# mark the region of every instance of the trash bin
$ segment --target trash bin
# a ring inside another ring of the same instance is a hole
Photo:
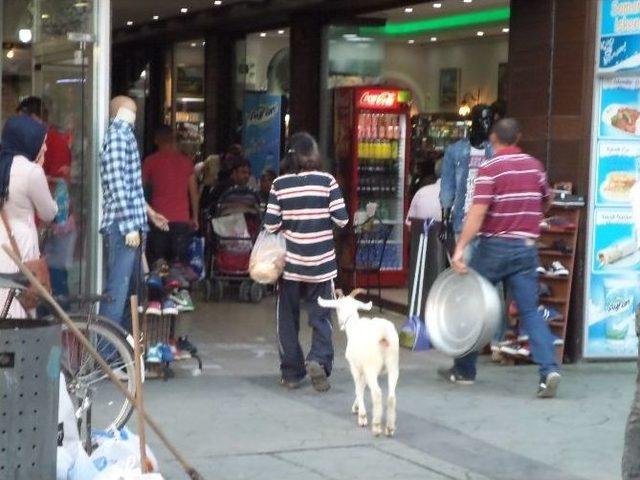
[[[61,331],[59,322],[44,320],[8,319],[0,321],[0,480],[50,480],[56,478],[56,462],[57,446]]]
[[[448,268],[448,261],[445,247],[439,239],[438,236],[440,229],[440,222],[434,222],[429,229],[427,237],[426,262],[424,274],[422,297],[420,300],[420,307],[417,313],[421,317],[423,317],[423,309],[426,304],[426,300],[432,285],[435,281],[439,274]],[[424,227],[425,221],[420,219],[411,219],[410,248],[410,268],[408,300],[409,305],[413,294],[413,281],[415,274],[419,241],[420,236],[424,231]]]

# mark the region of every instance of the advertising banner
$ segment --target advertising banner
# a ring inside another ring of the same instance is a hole
[[[242,141],[245,155],[251,164],[252,177],[259,179],[265,169],[272,169],[278,174],[281,148],[281,97],[259,92],[247,92],[244,98],[243,127],[243,134]]]
[[[640,18],[640,0],[601,0],[599,52],[599,68],[601,72],[612,72],[637,68],[640,64]]]
[[[635,313],[640,305],[640,227],[634,219],[632,199],[640,172],[640,0],[602,0],[600,13],[599,58],[599,69],[596,75],[593,126],[593,145],[591,163],[592,192],[589,214],[589,249],[587,261],[587,300],[583,355],[587,358],[634,358],[638,353],[635,326]]]

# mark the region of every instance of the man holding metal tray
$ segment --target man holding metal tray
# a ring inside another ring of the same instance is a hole
[[[537,395],[541,398],[554,398],[561,378],[555,356],[554,337],[538,310],[538,277],[536,271],[538,259],[535,241],[540,235],[540,225],[545,207],[551,198],[544,168],[538,160],[522,152],[517,145],[521,135],[518,121],[506,117],[495,125],[490,138],[495,156],[480,166],[475,183],[474,199],[452,259],[452,268],[462,275],[468,271],[464,255],[464,248],[478,236],[479,240],[474,254],[469,266],[492,283],[504,282],[518,307],[521,323],[529,336],[533,360],[539,365],[540,379]],[[472,384],[476,376],[477,351],[456,359],[453,368],[439,371],[440,376],[453,383]]]

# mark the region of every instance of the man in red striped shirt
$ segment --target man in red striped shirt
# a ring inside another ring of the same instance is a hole
[[[535,242],[540,233],[540,224],[551,197],[544,168],[540,161],[522,152],[517,145],[521,135],[518,121],[506,117],[495,125],[490,138],[495,156],[480,166],[475,183],[474,199],[452,260],[452,267],[460,273],[468,272],[463,253],[467,245],[479,235],[479,243],[469,266],[493,283],[504,282],[518,307],[521,324],[529,336],[533,360],[539,365],[540,379],[537,396],[541,398],[554,397],[561,378],[555,358],[554,336],[538,310],[538,258]],[[470,384],[475,380],[478,354],[474,352],[455,361],[454,366],[450,369],[438,371],[441,376],[453,383]]]

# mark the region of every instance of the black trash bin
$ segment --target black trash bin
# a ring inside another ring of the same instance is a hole
[[[418,313],[422,317],[424,307],[430,290],[438,275],[448,268],[448,262],[446,249],[438,237],[441,222],[434,222],[428,232],[427,240],[426,259],[423,284],[422,297],[420,301]],[[408,284],[409,288],[408,297],[408,305],[410,305],[413,294],[413,287],[416,267],[417,265],[417,256],[420,236],[424,231],[424,220],[416,219],[411,219],[410,250],[410,274]]]
[[[61,337],[60,323],[54,321],[42,320],[8,320],[0,320],[0,480],[50,480],[56,478],[56,467]]]

